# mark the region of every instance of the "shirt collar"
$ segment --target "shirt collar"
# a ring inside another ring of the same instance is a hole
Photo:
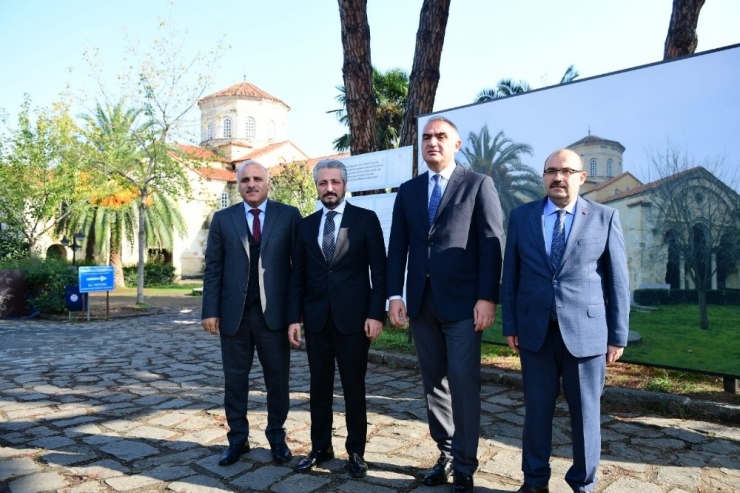
[[[560,208],[552,202],[548,196],[545,206],[544,211],[544,215],[547,216],[556,212]],[[563,208],[568,213],[572,215],[576,207],[577,200],[575,200]]]
[[[456,166],[455,161],[438,173],[441,177],[448,181],[449,181],[454,171]],[[429,181],[433,183],[433,177],[436,173],[429,169]]]
[[[329,209],[325,206],[322,203],[322,215],[325,217],[327,213],[331,210],[332,210],[338,214],[343,214],[346,206],[346,198],[342,200],[342,201],[337,207],[333,209]]]
[[[258,209],[263,213],[265,213],[267,200],[264,200],[259,206],[255,208]],[[249,211],[254,208],[248,204],[248,203],[244,201],[243,204],[244,205],[245,213],[249,213]]]

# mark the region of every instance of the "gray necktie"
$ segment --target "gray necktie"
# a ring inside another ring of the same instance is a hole
[[[327,212],[325,221],[322,242],[322,248],[325,258],[327,264],[331,264],[335,248],[335,242],[334,235],[335,229],[334,218],[338,213],[334,211]]]
[[[550,259],[553,270],[557,270],[560,265],[565,248],[566,243],[565,234],[565,217],[567,213],[566,211],[561,209],[556,212],[558,216],[555,224],[553,230],[550,254]]]

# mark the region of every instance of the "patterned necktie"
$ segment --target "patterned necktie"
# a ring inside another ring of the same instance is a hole
[[[551,265],[553,270],[557,270],[560,265],[565,248],[566,243],[565,234],[565,217],[567,212],[562,209],[557,211],[558,216],[555,224],[553,230],[550,255]]]
[[[440,175],[438,174],[433,175],[434,185],[431,196],[429,202],[428,214],[429,226],[431,227],[433,223],[435,218],[442,198],[441,193],[441,188],[439,184]]]
[[[259,217],[260,209],[252,209],[249,211],[254,217],[252,227],[252,234],[255,244],[259,244],[261,240],[261,223]]]
[[[338,213],[334,211],[327,212],[324,227],[322,243],[322,248],[325,258],[327,264],[331,264],[333,258],[335,247],[335,240],[334,235],[335,229],[334,218]]]

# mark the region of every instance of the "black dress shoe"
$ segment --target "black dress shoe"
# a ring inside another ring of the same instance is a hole
[[[463,473],[459,471],[454,471],[454,478],[452,490],[451,489],[452,493],[474,493],[474,487],[473,476],[469,474]]]
[[[357,454],[351,454],[349,457],[348,469],[351,477],[356,478],[361,478],[366,476],[368,470],[368,466],[362,457]]]
[[[516,493],[549,493],[549,486],[544,486],[540,487],[534,486],[525,482]]]
[[[441,454],[437,462],[425,475],[423,479],[423,483],[428,486],[435,486],[447,483],[448,478],[452,473],[452,459]]]
[[[271,449],[272,455],[274,462],[281,464],[290,461],[292,457],[292,454],[285,441],[283,441],[278,443],[270,445]]]
[[[330,460],[334,458],[334,452],[332,447],[330,447],[323,451],[313,451],[307,456],[300,460],[298,464],[294,468],[294,472],[308,472],[315,466],[320,463]]]
[[[233,445],[228,447],[226,451],[224,451],[219,460],[218,465],[221,466],[227,466],[236,463],[241,455],[250,451],[250,445],[247,443],[241,446],[237,446]]]

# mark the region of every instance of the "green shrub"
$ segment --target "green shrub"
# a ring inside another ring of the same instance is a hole
[[[698,294],[696,290],[681,290],[673,289],[669,290],[661,289],[640,289],[635,290],[634,297],[635,302],[642,305],[664,305],[687,304],[698,304]],[[740,290],[734,289],[728,289],[724,290],[707,290],[707,303],[715,305],[740,305]]]
[[[26,280],[29,292],[33,298],[33,305],[35,309],[43,313],[60,313],[66,311],[64,286],[78,286],[78,275],[76,269],[72,267],[64,260],[52,258],[45,259],[35,256],[30,258],[16,259],[3,261],[0,265],[3,269],[21,269],[26,271]]]
[[[29,253],[28,244],[24,239],[15,233],[6,229],[4,230],[0,230],[0,261],[4,262],[27,257]]]
[[[145,263],[144,268],[144,287],[171,285],[175,280],[175,268],[172,264],[154,263]],[[138,269],[136,265],[123,267],[124,280],[126,287],[133,287],[137,286],[137,279]]]

